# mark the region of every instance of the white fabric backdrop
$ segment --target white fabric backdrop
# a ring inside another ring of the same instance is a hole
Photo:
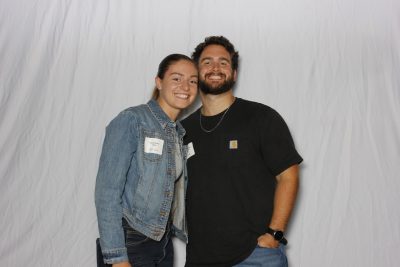
[[[209,35],[225,35],[235,44],[241,55],[241,67],[236,95],[267,104],[278,110],[288,123],[299,151],[305,159],[301,173],[301,191],[288,235],[290,242],[287,252],[291,266],[400,266],[400,213],[397,204],[400,200],[400,0],[283,0],[279,1],[201,0],[138,1],[72,0],[0,0],[0,211],[0,266],[95,266],[95,239],[98,235],[94,204],[94,184],[105,126],[121,109],[148,101],[158,63],[167,54],[175,52],[190,54],[195,46]],[[177,242],[177,267],[184,264],[184,245]]]

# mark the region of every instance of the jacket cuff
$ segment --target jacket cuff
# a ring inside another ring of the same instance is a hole
[[[127,261],[125,262],[129,262],[129,261],[126,248],[120,248],[122,249],[117,249],[102,251],[103,255],[104,263],[108,264],[112,264]]]

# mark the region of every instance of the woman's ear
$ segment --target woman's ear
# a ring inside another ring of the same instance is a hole
[[[162,80],[158,77],[155,78],[155,83],[158,90],[161,90],[162,88]]]

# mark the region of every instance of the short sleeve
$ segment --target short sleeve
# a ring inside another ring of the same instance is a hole
[[[269,169],[274,176],[276,176],[291,166],[302,162],[302,158],[297,151],[288,127],[283,118],[274,110],[270,109],[265,115],[260,118],[260,128],[261,148],[263,157]]]

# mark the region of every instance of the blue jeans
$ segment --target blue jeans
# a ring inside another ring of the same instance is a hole
[[[288,267],[288,264],[284,245],[280,244],[278,248],[264,248],[257,245],[257,246],[254,250],[250,256],[240,263],[233,267],[255,267],[253,266],[262,267]]]
[[[166,231],[163,237],[160,241],[155,241],[149,238],[137,231],[131,228],[125,220],[123,219],[122,225],[124,230],[126,247],[130,264],[135,267],[173,267],[173,262],[174,254],[170,228],[168,223]]]

